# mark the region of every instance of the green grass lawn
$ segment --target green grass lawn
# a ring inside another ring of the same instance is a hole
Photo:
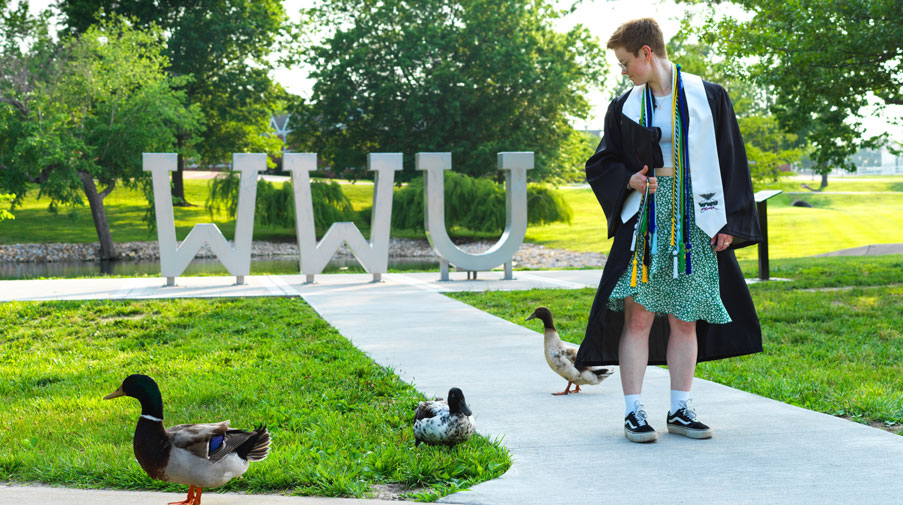
[[[769,200],[768,209],[769,258],[791,258],[808,256],[870,244],[889,243],[903,243],[903,191],[897,194],[835,195],[826,192],[809,195],[780,195]],[[552,247],[583,251],[608,252],[612,242],[607,237],[607,227],[603,213],[591,190],[586,188],[574,189],[562,188],[565,197],[574,210],[574,219],[570,226],[563,223],[528,227],[526,240]],[[740,259],[757,259],[757,247],[738,250],[737,255]],[[795,207],[791,205],[794,200],[804,200],[812,204],[813,208]]]
[[[876,176],[829,177],[829,183],[823,192],[881,192],[892,191],[899,192],[903,191],[903,175],[878,175]],[[764,189],[778,189],[788,192],[812,192],[804,187],[803,183],[811,188],[818,188],[821,181],[820,177],[806,177],[790,179],[783,178],[778,182],[772,182],[756,184],[756,191]]]
[[[510,465],[509,453],[497,443],[478,436],[455,448],[415,446],[411,427],[414,407],[423,397],[388,370],[376,365],[297,298],[146,301],[12,302],[0,304],[0,395],[4,403],[0,426],[0,481],[33,482],[89,488],[154,489],[185,493],[186,487],[150,480],[134,460],[131,437],[141,408],[135,399],[101,400],[130,373],[145,373],[155,378],[162,390],[166,425],[231,420],[233,427],[250,428],[265,422],[272,433],[271,452],[265,461],[252,464],[245,476],[221,488],[227,491],[361,497],[369,495],[374,484],[397,483],[410,490],[410,497],[427,501],[503,474]]]
[[[73,243],[84,243],[97,242],[97,237],[88,203],[80,207],[61,207],[58,214],[48,212],[49,199],[36,199],[37,190],[31,190],[22,206],[13,211],[15,220],[0,222],[0,243],[68,242]],[[114,241],[119,242],[156,240],[156,232],[150,233],[143,219],[147,206],[143,193],[119,186],[104,201]],[[174,213],[177,236],[180,240],[185,238],[196,223],[214,222],[230,240],[234,234],[234,223],[223,212],[211,218],[203,206],[208,194],[208,181],[185,179],[186,200],[197,206],[191,207],[174,207]],[[255,226],[255,235],[262,239],[269,231]]]
[[[751,285],[751,292],[762,324],[765,353],[705,363],[698,365],[697,376],[780,401],[882,427],[900,433],[903,422],[903,255],[868,258],[821,258],[806,260],[784,260],[777,263],[774,271],[785,277],[795,277],[795,282],[774,282]],[[554,312],[556,326],[564,340],[581,343],[595,289],[577,290],[539,290],[512,292],[458,293],[449,295],[493,314],[537,331],[537,325],[526,322],[525,318],[537,306],[546,305]],[[848,279],[855,287],[848,289],[832,289]]]
[[[892,176],[861,181],[854,179],[833,179],[826,192],[797,195],[780,195],[770,200],[768,206],[770,258],[789,258],[802,257],[870,244],[903,242],[903,177]],[[15,211],[16,220],[0,222],[0,243],[53,242],[95,242],[97,238],[88,207],[63,208],[58,216],[47,212],[47,200],[35,200],[36,190],[26,200],[24,206]],[[607,253],[611,246],[603,213],[591,190],[584,187],[561,187],[562,192],[574,212],[573,222],[528,227],[525,240],[554,248]],[[155,240],[156,236],[149,233],[142,219],[145,203],[141,193],[119,188],[105,200],[115,241]],[[209,181],[186,179],[186,197],[198,207],[175,208],[177,237],[182,240],[197,222],[215,222],[229,239],[234,233],[234,223],[223,214],[216,214],[212,220],[203,207]],[[342,184],[341,186],[358,212],[372,204],[372,183]],[[295,241],[294,229],[255,226],[254,239],[261,240]],[[799,181],[786,181],[766,186],[787,190],[799,190]],[[423,232],[392,230],[393,237],[424,238]],[[747,248],[737,252],[740,259],[756,259],[756,248]],[[848,191],[892,191],[898,194],[831,194]],[[794,200],[806,200],[813,208],[795,207],[791,205]],[[452,230],[454,236],[475,235],[465,230]],[[493,235],[481,234],[478,238],[495,239]],[[362,231],[368,237],[369,231],[366,225]]]

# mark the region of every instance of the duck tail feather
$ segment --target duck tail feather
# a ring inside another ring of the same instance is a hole
[[[265,425],[257,428],[249,438],[237,448],[235,452],[242,458],[248,461],[260,461],[264,459],[268,456],[269,448],[271,440],[269,433]]]

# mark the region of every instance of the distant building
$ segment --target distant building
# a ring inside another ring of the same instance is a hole
[[[888,175],[903,174],[903,156],[896,156],[885,147],[879,150],[862,149],[849,159],[857,168],[856,172],[852,173],[842,169],[834,169],[828,174],[835,176],[878,175]],[[810,168],[812,164],[809,159],[804,159],[802,163],[802,169],[798,171],[801,174],[810,174],[815,173]]]

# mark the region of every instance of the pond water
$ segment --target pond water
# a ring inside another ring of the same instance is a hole
[[[70,278],[112,276],[147,276],[161,275],[159,260],[146,261],[84,262],[12,263],[0,263],[0,279]],[[282,274],[287,275],[300,274],[298,256],[281,256],[256,259],[252,258],[250,275]],[[195,258],[183,272],[182,276],[203,275],[230,275],[217,258]],[[388,266],[390,270],[439,270],[439,264],[435,258],[389,258]],[[353,258],[332,258],[323,273],[354,272],[363,272],[361,265]]]

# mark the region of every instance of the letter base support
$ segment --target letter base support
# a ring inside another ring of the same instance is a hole
[[[449,272],[449,261],[440,258],[440,281],[450,281]],[[514,280],[513,271],[513,260],[509,260],[504,263],[504,276],[502,280]],[[477,271],[471,271],[467,270],[467,280],[477,280]],[[376,277],[377,273],[373,275]]]

